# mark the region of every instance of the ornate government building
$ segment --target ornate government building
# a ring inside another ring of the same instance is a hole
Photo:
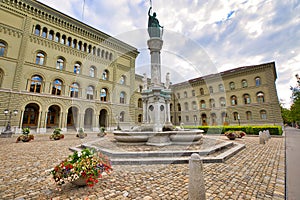
[[[2,0],[0,4],[0,126],[2,131],[9,121],[13,130],[20,131],[21,128],[30,127],[33,132],[40,133],[50,132],[54,128],[59,127],[66,131],[74,131],[79,128],[83,128],[88,131],[98,131],[100,127],[115,128],[118,124],[122,127],[129,127],[142,122],[142,101],[141,92],[143,88],[142,76],[135,74],[135,62],[139,53],[137,49],[94,28],[36,1],[24,0]],[[253,66],[241,67],[220,73],[194,79],[171,86],[173,93],[171,108],[171,120],[174,125],[182,123],[187,125],[258,124],[282,124],[280,109],[275,85],[276,77],[275,62]]]

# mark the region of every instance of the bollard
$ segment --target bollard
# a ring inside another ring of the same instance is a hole
[[[193,153],[195,154],[192,154],[190,159],[189,162],[189,183],[188,187],[189,191],[189,200],[206,200],[205,187],[203,175],[203,166],[202,161],[199,154]]]
[[[271,137],[269,130],[266,130],[267,135],[268,139],[268,140],[272,138]]]
[[[265,140],[263,136],[263,132],[261,131],[259,131],[259,144],[265,144]]]

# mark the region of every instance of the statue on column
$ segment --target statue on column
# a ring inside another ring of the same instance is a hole
[[[169,89],[170,85],[170,75],[169,71],[166,75],[166,81],[165,85],[166,89]]]
[[[158,19],[157,20],[156,15],[155,11],[151,17],[150,11],[151,12],[152,7],[150,7],[148,13],[148,32],[150,37],[161,37],[162,35],[163,30],[163,26],[160,25]]]
[[[142,80],[143,82],[143,90],[147,90],[148,88],[147,89],[148,86],[146,73],[144,73],[143,76]]]

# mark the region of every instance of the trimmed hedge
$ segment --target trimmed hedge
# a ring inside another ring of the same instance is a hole
[[[204,130],[204,133],[209,134],[224,134],[225,132],[230,130],[235,131],[243,131],[247,134],[252,135],[258,135],[259,133],[259,131],[269,130],[270,134],[273,135],[282,135],[283,131],[282,132],[282,126],[261,125],[263,126],[184,126],[184,128],[191,129],[199,129]]]

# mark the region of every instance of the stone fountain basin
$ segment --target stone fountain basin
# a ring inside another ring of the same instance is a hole
[[[115,131],[113,132],[115,140],[118,142],[125,143],[146,143],[150,140],[153,141],[153,138],[165,138],[162,140],[166,141],[170,141],[167,143],[174,144],[197,142],[203,137],[202,132],[203,134],[203,130],[177,130],[175,131],[169,131],[159,132],[145,131],[141,132],[129,131]]]

